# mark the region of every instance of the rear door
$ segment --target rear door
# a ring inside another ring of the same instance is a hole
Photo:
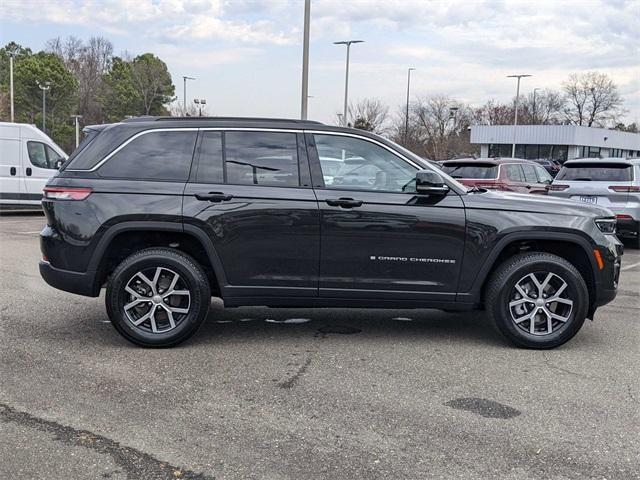
[[[383,145],[361,137],[318,132],[306,134],[321,217],[320,295],[327,298],[336,297],[400,300],[454,301],[465,238],[465,213],[461,198],[453,191],[441,198],[416,195],[414,178],[418,167],[397,155]],[[336,171],[334,162],[340,161],[343,165]],[[331,184],[324,180],[330,170]]]
[[[184,194],[183,209],[185,229],[196,228],[207,233],[214,247],[223,271],[222,293],[225,298],[269,296],[274,297],[317,296],[319,251],[319,215],[317,203],[311,184],[305,145],[302,133],[294,131],[252,130],[203,130],[200,135],[198,149],[199,160],[192,172]]]
[[[529,193],[529,189],[522,169],[520,164],[512,163],[514,164],[503,164],[500,166],[501,174],[501,178],[506,185],[506,189],[510,191],[522,193]]]
[[[544,169],[538,165],[530,164],[521,164],[525,180],[525,187],[528,193],[537,194],[547,194],[547,186],[545,183],[541,183],[537,173],[537,169],[544,171]]]
[[[21,153],[19,133],[19,127],[11,125],[2,125],[0,128],[0,202],[5,203],[19,203],[23,186],[23,182],[21,179],[22,170],[21,161]]]

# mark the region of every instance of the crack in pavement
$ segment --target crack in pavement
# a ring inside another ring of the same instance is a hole
[[[166,479],[213,480],[214,477],[180,468],[161,461],[148,454],[133,448],[124,446],[113,440],[86,430],[80,430],[34,416],[28,413],[19,411],[3,403],[0,403],[0,419],[4,422],[11,422],[27,427],[54,434],[54,440],[73,446],[81,446],[109,456],[123,469],[128,479],[132,480],[147,479]]]
[[[293,387],[302,375],[305,373],[311,362],[311,357],[309,356],[305,361],[291,377],[279,383],[278,382],[278,387],[285,389],[289,389]]]

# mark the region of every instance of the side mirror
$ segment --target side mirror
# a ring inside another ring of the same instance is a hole
[[[441,175],[434,171],[428,170],[421,170],[416,173],[416,191],[421,194],[440,195],[444,195],[449,191],[449,187],[445,184]]]
[[[59,160],[55,162],[55,167],[58,171],[60,169],[64,162],[64,160]]]

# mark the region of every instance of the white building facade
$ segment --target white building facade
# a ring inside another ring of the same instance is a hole
[[[635,158],[640,156],[640,134],[597,128],[574,125],[520,125],[515,128],[516,157],[528,159],[553,159],[563,162],[568,159],[581,158],[630,157]],[[481,157],[511,157],[514,140],[514,125],[494,125],[492,126],[472,126],[470,140],[472,144],[479,144],[481,149]]]

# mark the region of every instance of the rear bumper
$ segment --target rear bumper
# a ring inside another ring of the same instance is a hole
[[[55,268],[48,262],[44,261],[40,261],[39,266],[39,270],[42,277],[46,283],[55,288],[68,292],[84,296],[95,297],[99,296],[99,288],[95,288],[95,272],[76,272]]]

